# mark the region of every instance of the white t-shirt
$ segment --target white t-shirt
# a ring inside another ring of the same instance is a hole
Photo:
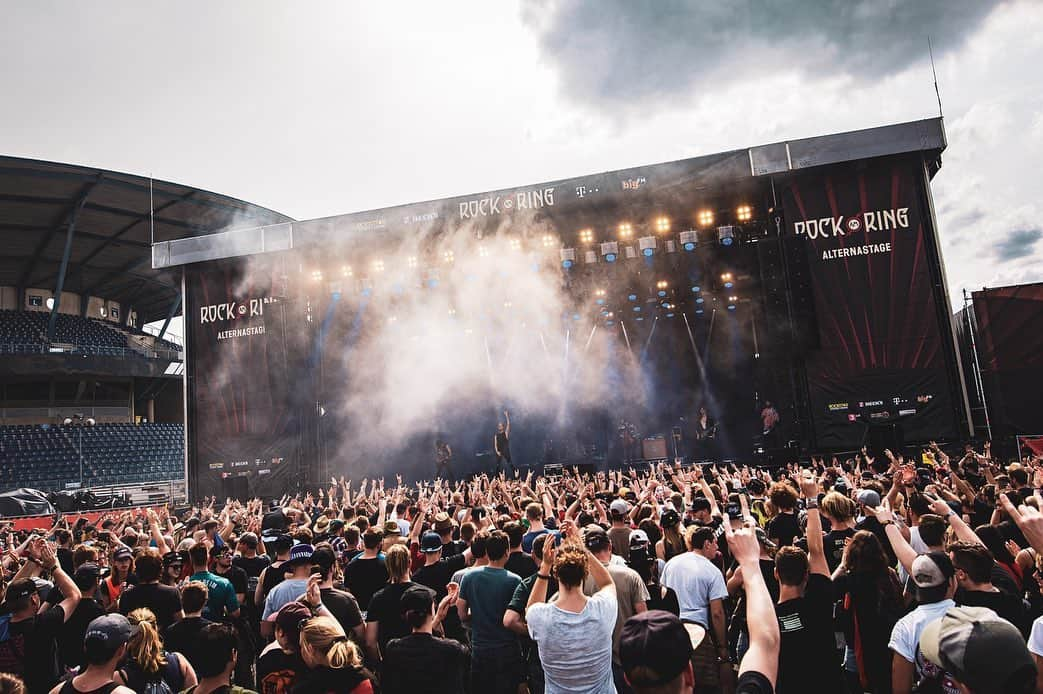
[[[1028,642],[1028,648],[1031,653],[1036,656],[1043,657],[1043,615],[1033,622],[1030,635]]]
[[[728,594],[723,574],[712,562],[703,556],[694,552],[689,551],[673,557],[667,562],[661,577],[661,584],[675,591],[680,605],[680,616],[683,621],[695,622],[708,629],[712,627],[709,611],[710,601],[727,599]]]
[[[943,616],[948,609],[956,605],[952,598],[938,602],[919,606],[914,610],[900,619],[893,628],[888,647],[893,651],[908,661],[916,664],[916,679],[919,680],[923,675],[924,662],[918,648],[919,640],[924,627],[930,622]]]
[[[535,603],[527,609],[525,617],[530,637],[538,643],[540,659],[544,669],[547,694],[578,692],[593,694],[616,694],[612,676],[612,637],[617,615],[617,599],[614,591],[601,590],[588,600],[582,612],[574,613],[562,609],[553,603]]]
[[[930,549],[924,542],[920,536],[920,531],[918,526],[911,526],[909,529],[910,534],[909,543],[912,548],[916,551],[917,555],[929,553]],[[898,569],[899,580],[902,586],[905,586],[909,579],[909,574],[900,563]]]

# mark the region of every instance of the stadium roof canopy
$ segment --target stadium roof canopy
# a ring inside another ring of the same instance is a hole
[[[0,156],[0,286],[55,289],[71,228],[72,236],[62,291],[114,300],[138,313],[139,325],[165,318],[180,292],[180,272],[177,268],[152,269],[150,243],[210,234],[231,227],[254,227],[292,221],[290,217],[244,201],[175,183],[150,179],[91,167]]]

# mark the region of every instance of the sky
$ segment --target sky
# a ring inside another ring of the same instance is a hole
[[[700,1],[554,0],[434,3],[122,1],[65,2],[0,0],[0,154],[77,163],[165,179],[237,197],[303,219],[549,180],[761,144],[935,116],[939,113],[927,48],[931,38],[949,145],[933,187],[951,300],[962,306],[962,290],[1043,280],[1043,179],[1034,169],[1043,158],[1043,2],[971,0],[770,0]]]

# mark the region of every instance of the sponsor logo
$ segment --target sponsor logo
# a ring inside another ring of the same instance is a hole
[[[440,216],[437,212],[430,212],[432,213],[409,215],[407,215],[402,218],[402,224],[412,224],[423,223],[435,220]]]
[[[234,468],[249,467],[250,463],[249,461],[233,461],[230,465],[230,467]]]
[[[460,219],[470,219],[495,215],[515,210],[538,209],[555,205],[555,187],[546,188],[519,192],[503,196],[496,195],[458,203]]]
[[[829,403],[827,407],[830,412],[845,411],[849,409],[849,403],[845,402],[839,402],[835,403]]]
[[[874,412],[869,414],[869,418],[873,420],[881,420],[890,418],[890,413],[885,410],[884,411]]]
[[[827,217],[794,222],[794,233],[812,239],[846,236],[859,233],[868,233],[909,228],[909,207],[865,212],[859,215]]]
[[[921,394],[916,397],[917,403],[924,404],[928,403],[934,398],[933,394]]]
[[[253,298],[242,301],[232,301],[200,307],[200,324],[230,321],[242,318],[259,317],[264,315],[264,306],[277,300],[271,297],[263,297],[261,298]]]
[[[217,463],[210,463],[209,465],[209,469],[212,470],[220,470],[224,468],[224,463],[220,462],[215,462]]]
[[[638,177],[636,178],[632,178],[626,179],[621,182],[623,190],[637,190],[648,182],[645,177]]]
[[[897,412],[899,416],[906,416],[916,414],[917,410],[914,408],[909,409],[901,409]]]

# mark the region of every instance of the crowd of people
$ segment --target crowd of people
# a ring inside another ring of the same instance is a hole
[[[1006,464],[970,447],[949,454],[934,444],[908,460],[889,451],[766,469],[731,464],[682,467],[667,464],[589,475],[568,469],[559,477],[481,476],[455,483],[333,479],[326,489],[282,499],[206,500],[191,508],[113,511],[93,523],[59,517],[50,528],[4,534],[0,615],[0,692],[168,693],[402,692],[538,693],[827,692],[1043,692],[1043,512],[1043,461]]]

